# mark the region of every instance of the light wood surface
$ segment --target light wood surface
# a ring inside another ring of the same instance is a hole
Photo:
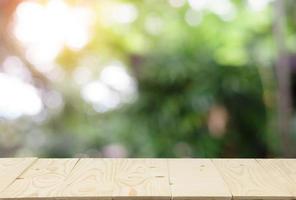
[[[4,190],[10,184],[25,170],[37,159],[35,158],[0,158],[0,192]]]
[[[31,199],[35,197],[55,197],[58,191],[73,168],[78,160],[79,159],[40,159],[34,163],[30,168],[17,178],[4,192],[0,193],[1,197]]]
[[[179,200],[192,199],[219,199],[230,200],[232,196],[225,183],[217,170],[210,159],[186,159],[182,160],[176,159],[170,159],[169,162],[169,169],[171,189],[173,199]]]
[[[287,174],[294,182],[295,184],[296,182],[296,159],[274,159],[273,162],[277,164],[281,170]],[[295,192],[296,194],[296,191],[294,191]]]
[[[86,200],[146,200],[150,199],[157,200],[219,200],[241,199],[252,200],[273,200],[296,199],[296,159],[97,159],[93,158],[73,159],[60,159],[10,158],[0,160],[0,200],[69,200],[73,199]]]
[[[257,160],[261,166],[265,169],[267,173],[275,179],[281,185],[288,189],[295,199],[296,197],[296,160],[290,159],[257,159]]]
[[[112,164],[108,159],[99,159],[83,158],[85,159],[80,159],[71,173],[60,188],[59,192],[58,197],[62,197],[70,199],[70,198],[77,197],[90,199],[94,198],[102,200],[108,199],[112,199],[113,184],[109,181],[113,179],[112,175],[112,171],[114,171]]]
[[[114,184],[113,199],[121,198],[129,199],[133,198],[150,199],[153,197],[153,199],[170,199],[171,195],[169,183],[168,170],[167,160],[163,159],[118,159],[113,161],[113,166],[115,170],[112,172],[114,177]]]
[[[214,164],[219,170],[230,190],[233,196],[233,199],[292,199],[293,196],[287,188],[279,181],[275,178],[254,159],[213,159]]]

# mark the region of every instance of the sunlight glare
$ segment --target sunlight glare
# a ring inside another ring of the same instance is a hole
[[[136,7],[134,5],[126,3],[108,3],[104,8],[103,12],[101,13],[103,20],[106,24],[107,25],[116,24],[128,24],[133,22],[137,19],[138,15],[138,11]]]
[[[137,10],[134,5],[128,4],[121,4],[123,5],[118,5],[115,9],[113,13],[113,18],[116,22],[121,23],[130,23],[134,21],[137,17]]]
[[[259,0],[261,1],[255,0],[248,0],[248,4],[250,8],[254,11],[261,11],[265,8],[266,8],[269,3],[273,1],[274,0]]]
[[[28,70],[24,65],[23,63],[18,57],[14,56],[10,56],[6,57],[2,65],[3,69],[3,71],[7,74],[21,79],[22,80],[29,82],[32,79],[31,74]]]
[[[99,112],[105,112],[115,108],[120,104],[120,100],[118,94],[110,89],[110,88],[100,81],[93,81],[85,86],[82,90],[82,97],[87,101],[93,103],[95,109]]]
[[[15,119],[23,115],[36,115],[42,110],[43,106],[41,99],[38,94],[37,90],[31,85],[15,77],[13,77],[3,73],[0,73],[0,93],[1,97],[0,106],[0,116],[9,119]]]
[[[116,108],[120,106],[121,104],[130,102],[136,95],[136,83],[134,79],[129,75],[125,68],[120,62],[115,62],[111,64],[106,66],[102,71],[98,80],[93,81],[83,86],[81,92],[82,98],[86,101],[92,103],[94,108],[98,112],[106,112]]]
[[[199,12],[200,11],[207,10],[215,14],[221,18],[222,20],[227,21],[231,20],[235,17],[236,13],[236,9],[233,3],[229,0],[213,0],[209,1],[205,0],[188,0],[188,2],[191,8],[194,10]]]
[[[15,20],[14,33],[17,39],[23,44],[26,49],[26,55],[30,62],[31,62],[38,67],[42,68],[42,64],[53,62],[58,54],[64,46],[66,46],[74,50],[78,50],[84,47],[88,42],[90,38],[91,14],[90,9],[83,7],[71,7],[61,0],[53,0],[44,5],[39,4],[33,1],[24,1],[17,7]]]
[[[127,96],[134,93],[136,89],[135,82],[135,80],[130,76],[121,63],[116,63],[116,62],[112,64],[105,67],[102,71],[100,77],[101,81],[108,85],[122,94]]]

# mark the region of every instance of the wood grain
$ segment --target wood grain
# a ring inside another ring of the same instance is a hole
[[[112,174],[113,170],[112,162],[109,161],[109,159],[99,159],[85,158],[79,160],[77,164],[67,179],[62,186],[59,191],[58,196],[68,199],[76,198],[99,199],[99,200],[112,199],[113,185],[111,180],[113,180]]]
[[[114,184],[113,199],[129,199],[133,198],[142,199],[170,199],[171,195],[169,183],[168,171],[167,160],[163,159],[112,159],[114,170],[111,175],[114,176]]]
[[[166,162],[165,160],[147,159],[81,159],[76,166],[67,180],[65,186],[61,191],[59,195],[61,197],[84,197],[100,199],[129,199],[133,198],[142,199],[154,199],[152,198],[161,199],[170,199],[169,185]]]
[[[229,187],[234,199],[292,199],[292,194],[282,185],[275,179],[254,159],[213,159],[214,163],[221,173],[225,181]]]
[[[31,199],[39,197],[45,198],[56,197],[59,189],[63,184],[65,180],[79,159],[38,159],[26,172],[21,175],[6,189],[1,193],[1,197],[6,198],[12,198]]]
[[[0,194],[0,200],[75,200],[144,200],[152,199],[169,200],[213,200],[217,199],[224,200],[236,199],[255,200],[275,200],[296,199],[296,159],[174,159],[94,159],[90,158],[80,159],[56,159],[12,158],[10,159],[0,159]]]
[[[210,159],[169,159],[169,168],[170,180],[172,195],[172,199],[182,200],[189,199],[219,199],[230,200],[232,196],[221,176],[218,171],[213,164]]]
[[[0,158],[0,192],[1,192],[10,184],[24,171],[37,159],[35,158]]]
[[[296,183],[296,159],[274,159],[273,162],[274,163],[278,165],[280,169],[284,172]]]
[[[288,189],[295,199],[296,197],[296,159],[257,159],[258,163],[264,168],[267,173],[271,176],[279,183]]]

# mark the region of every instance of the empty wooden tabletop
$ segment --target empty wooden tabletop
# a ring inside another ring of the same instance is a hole
[[[0,199],[20,199],[25,200],[42,199],[46,200],[55,199],[93,199],[104,200],[153,199],[168,200],[172,199],[181,200],[215,200],[246,199],[250,200],[277,199],[296,199],[296,159],[110,159],[88,158],[58,159],[24,158],[0,158]]]

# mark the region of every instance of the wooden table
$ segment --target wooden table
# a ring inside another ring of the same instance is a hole
[[[153,199],[157,200],[172,199],[182,200],[197,199],[210,200],[219,199],[223,200],[232,199],[246,199],[250,200],[259,199],[296,199],[296,159],[94,159],[90,158],[56,159],[21,158],[0,158],[0,199],[24,199],[28,200],[39,199],[49,200],[70,199],[97,199],[101,200],[122,199]]]

